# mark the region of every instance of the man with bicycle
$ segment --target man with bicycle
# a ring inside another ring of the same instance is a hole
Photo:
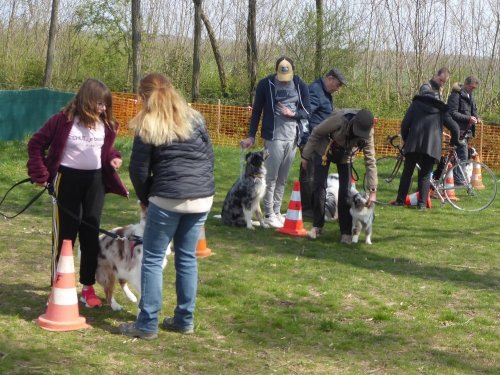
[[[479,84],[479,80],[475,76],[470,76],[465,79],[463,85],[456,83],[453,86],[447,102],[449,108],[449,112],[451,116],[459,126],[460,130],[460,138],[467,140],[475,135],[475,127],[479,120],[476,104],[473,96],[473,92]],[[464,143],[457,146],[456,149],[457,155],[460,161],[466,161],[468,158],[468,150],[467,143]],[[454,176],[455,183],[460,183],[460,176]]]

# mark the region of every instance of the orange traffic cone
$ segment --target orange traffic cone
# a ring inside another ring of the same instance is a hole
[[[454,185],[454,180],[451,163],[448,163],[447,168],[447,170],[445,180],[445,190],[449,200],[458,201],[458,197],[456,197],[454,189],[455,183]]]
[[[420,194],[418,191],[414,193],[406,196],[405,203],[408,206],[417,206],[419,198],[420,198]],[[427,208],[431,208],[432,207],[431,200],[431,192],[429,191],[427,198],[426,206]]]
[[[307,232],[304,228],[302,218],[301,204],[300,187],[300,181],[294,181],[294,185],[289,204],[288,209],[283,227],[275,230],[283,234],[286,234],[294,236],[306,236]]]
[[[470,179],[471,184],[475,189],[480,190],[484,189],[485,187],[482,181],[482,177],[481,166],[479,163],[479,155],[477,155],[473,157],[473,167],[471,177],[471,181]]]
[[[71,240],[64,240],[63,242],[56,275],[54,279],[52,291],[50,295],[46,313],[38,317],[35,322],[42,328],[51,331],[68,331],[86,328],[90,328],[90,325],[86,324],[86,319],[79,315],[73,257],[72,246]]]
[[[201,258],[203,257],[207,257],[213,255],[212,250],[207,247],[207,243],[205,234],[205,230],[204,226],[201,227],[199,239],[197,245],[196,252],[196,256]]]

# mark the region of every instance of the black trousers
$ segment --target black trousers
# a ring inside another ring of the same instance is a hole
[[[313,205],[313,226],[321,228],[324,226],[325,207],[327,180],[330,163],[328,162],[323,166],[321,156],[315,152],[313,158],[314,171],[312,197]],[[341,234],[345,234],[350,235],[352,230],[352,219],[350,212],[349,192],[351,187],[352,165],[350,164],[337,164],[337,169],[339,176],[338,212],[338,218]]]
[[[404,202],[409,192],[412,177],[417,163],[418,163],[420,168],[418,172],[418,191],[420,196],[418,202],[418,206],[426,206],[427,197],[429,193],[430,185],[430,178],[435,159],[426,154],[416,153],[407,153],[405,156],[404,166],[399,185],[397,199],[398,202]]]
[[[300,185],[301,199],[302,213],[304,217],[311,217],[313,210],[313,193],[314,171],[314,164],[313,159],[318,155],[314,153],[311,158],[311,162],[308,163],[307,169],[303,169],[301,164],[299,164],[299,177]]]
[[[79,239],[81,255],[79,282],[84,285],[95,285],[95,276],[99,246],[99,232],[100,220],[104,202],[104,188],[101,170],[78,170],[61,166],[54,180],[54,194],[52,248],[52,280],[54,280],[61,251],[63,240],[71,240],[73,248],[77,235]]]

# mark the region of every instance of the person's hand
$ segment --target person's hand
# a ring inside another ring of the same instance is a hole
[[[280,102],[278,102],[277,107],[277,108],[281,115],[285,116],[286,117],[294,117],[296,113],[294,112],[286,106],[284,105]]]
[[[372,207],[376,200],[377,195],[376,192],[370,192],[369,195],[368,200],[366,204],[367,207]]]
[[[255,140],[253,137],[248,137],[240,141],[240,144],[241,148],[245,149],[249,148],[254,144]]]
[[[116,170],[117,170],[121,167],[122,163],[122,159],[118,158],[113,158],[110,163],[112,167]]]
[[[48,186],[48,182],[35,182],[35,186],[36,185],[40,187],[46,187]]]
[[[469,119],[469,124],[476,124],[478,123],[478,119],[474,116],[471,116]]]

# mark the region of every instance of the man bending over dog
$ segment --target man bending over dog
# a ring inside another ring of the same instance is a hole
[[[301,161],[303,169],[307,169],[308,162],[312,159],[315,164],[314,168],[313,187],[312,193],[313,199],[313,227],[308,233],[309,237],[314,239],[323,232],[325,209],[326,180],[330,163],[336,163],[339,177],[338,217],[341,234],[341,243],[351,244],[352,217],[349,211],[350,207],[349,192],[351,188],[352,165],[354,155],[361,150],[364,155],[369,191],[367,206],[371,206],[376,199],[376,192],[378,184],[373,130],[373,123],[374,117],[368,109],[341,109],[333,112],[331,116],[314,128],[302,152]]]

